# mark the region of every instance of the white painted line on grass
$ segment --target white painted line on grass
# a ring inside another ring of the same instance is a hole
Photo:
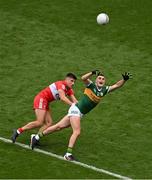
[[[124,176],[108,171],[101,168],[98,168],[94,166],[85,164],[85,163],[80,162],[76,161],[68,161],[70,162],[86,168],[93,170],[97,172],[103,173],[114,177],[126,180],[132,180],[131,178]],[[61,160],[65,160],[64,159],[62,156],[58,155],[55,154],[47,151],[41,150],[42,149],[35,148],[33,151],[41,153],[49,156],[54,157]],[[31,149],[28,145],[17,142],[15,144],[26,149],[30,149],[31,151]],[[0,140],[7,143],[11,143],[13,142],[9,139],[5,139],[7,138],[0,137]]]

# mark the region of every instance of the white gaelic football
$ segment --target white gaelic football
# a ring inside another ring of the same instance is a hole
[[[100,13],[97,17],[97,23],[100,25],[104,25],[108,23],[109,23],[109,18],[107,14],[105,13]]]

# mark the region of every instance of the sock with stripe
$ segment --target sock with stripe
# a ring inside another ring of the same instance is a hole
[[[19,134],[23,133],[24,130],[22,128],[18,128],[17,131],[18,135]]]

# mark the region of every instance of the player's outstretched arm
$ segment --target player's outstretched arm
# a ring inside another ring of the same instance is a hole
[[[130,73],[124,72],[126,73],[122,74],[123,79],[120,80],[113,85],[112,84],[109,88],[109,92],[111,92],[123,86],[127,80],[129,80],[132,75]]]
[[[98,70],[94,70],[92,71],[87,73],[81,76],[81,80],[87,85],[91,83],[92,81],[90,79],[92,75],[96,75],[96,76],[101,72]]]
[[[65,92],[61,89],[58,90],[60,99],[65,103],[70,105],[71,106],[73,102],[71,101],[66,97]]]

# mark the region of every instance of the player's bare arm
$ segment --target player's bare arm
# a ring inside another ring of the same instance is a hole
[[[100,73],[99,70],[94,70],[90,72],[85,74],[81,77],[81,80],[87,85],[91,83],[92,81],[90,79],[92,75],[98,75]]]
[[[58,91],[60,99],[65,103],[71,106],[73,102],[69,100],[66,96],[64,91],[61,89],[58,90]]]
[[[131,74],[130,74],[126,72],[123,74],[122,75],[123,79],[120,80],[114,84],[109,87],[109,92],[111,92],[123,86],[127,80],[131,77]]]

